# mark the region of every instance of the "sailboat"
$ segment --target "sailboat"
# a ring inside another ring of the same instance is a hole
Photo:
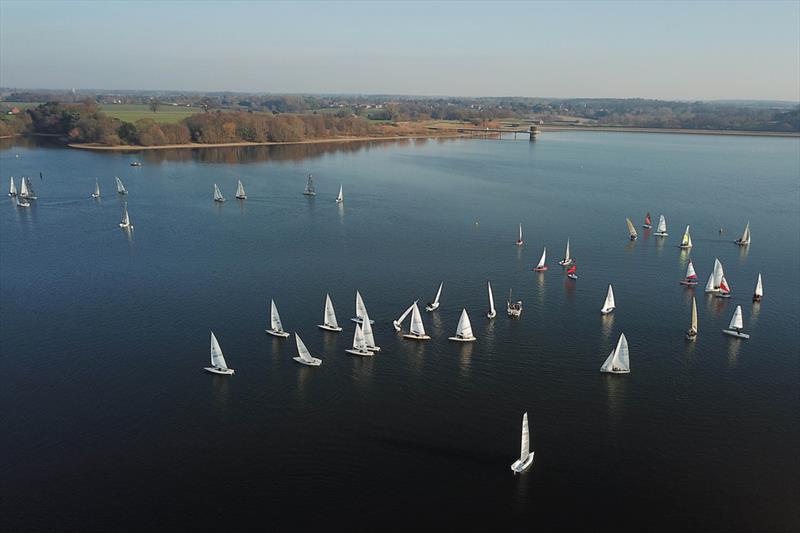
[[[425,309],[427,312],[431,312],[439,308],[439,300],[442,292],[443,282],[441,282],[436,294],[435,298],[433,302],[427,304]]]
[[[374,321],[369,320],[369,316],[365,310],[364,319],[361,325],[364,336],[367,349],[372,352],[377,352],[382,349],[376,345],[372,328],[372,322]]]
[[[649,212],[647,212],[646,215],[644,223],[642,227],[646,229],[651,229],[652,225],[651,216]]]
[[[207,371],[215,374],[224,375],[232,375],[235,373],[233,369],[228,368],[222,351],[217,339],[212,330],[210,340],[211,366],[203,368]]]
[[[761,273],[758,274],[757,282],[754,293],[753,298],[753,302],[760,302],[763,296],[763,290]]]
[[[708,279],[705,289],[705,293],[712,293],[719,292],[720,288],[720,284],[724,276],[724,271],[721,263],[716,257],[714,267]]]
[[[543,252],[538,263],[532,270],[536,272],[543,272],[547,270],[548,268],[546,264],[546,247],[544,247]]]
[[[611,312],[615,309],[615,300],[612,286],[613,285],[609,284],[607,295],[605,299],[603,307],[601,309],[601,314],[605,315]]]
[[[570,254],[570,242],[568,237],[565,253],[564,259],[559,261],[559,265],[563,266],[567,266],[573,263],[574,261]]]
[[[690,227],[688,224],[683,236],[681,244],[678,246],[682,249],[690,249],[693,245],[690,233]]]
[[[242,200],[248,199],[247,198],[247,196],[241,180],[238,180],[237,188],[235,196],[235,198]]]
[[[568,278],[575,280],[577,280],[578,276],[576,272],[577,270],[577,265],[573,264],[566,272]]]
[[[662,213],[659,217],[659,221],[656,230],[652,235],[657,236],[663,237],[668,236],[667,229],[666,221],[664,216]]]
[[[638,236],[638,235],[634,226],[632,222],[629,218],[626,218],[626,222],[628,231],[629,232],[630,240],[636,240]]]
[[[512,291],[513,290],[509,289],[509,296],[507,302],[507,315],[510,317],[515,317],[517,318],[521,316],[522,308],[522,300],[514,302],[512,299]]]
[[[130,219],[127,207],[127,202],[125,202],[124,207],[124,211],[122,219],[120,223],[119,222],[119,227],[125,229],[133,229],[133,225]]]
[[[692,303],[691,324],[689,329],[686,334],[686,340],[695,340],[698,332],[698,326],[697,311],[696,300],[693,296]]]
[[[32,205],[24,198],[20,199],[21,197],[22,196],[19,195],[15,196],[16,205],[19,207],[23,207],[24,208],[29,207]]]
[[[100,193],[99,183],[97,179],[96,178],[96,182],[95,186],[94,191],[91,195],[92,198],[96,199],[100,198],[101,194]]]
[[[488,315],[487,313],[487,318],[492,319],[496,317],[496,311],[495,307],[493,294],[490,282],[487,280],[488,295],[489,299],[489,303],[490,309]]]
[[[225,199],[216,183],[214,185],[214,193],[213,198],[215,202],[217,202],[221,203],[225,201]]]
[[[116,183],[117,189],[118,194],[123,195],[127,195],[128,193],[127,189],[124,186],[120,178],[115,176]]]
[[[24,197],[29,200],[37,200],[38,198],[35,192],[29,177],[22,177],[21,181],[25,187],[22,189],[26,191],[25,192]]]
[[[681,284],[689,286],[693,286],[698,284],[698,277],[696,273],[691,259],[688,264],[686,274],[684,279],[678,282]]]
[[[362,329],[360,325],[356,323],[356,326],[352,348],[344,350],[347,352],[354,355],[367,356],[371,356],[374,354],[367,349],[365,337]]]
[[[413,304],[408,307],[398,319],[393,321],[393,325],[396,332],[400,332],[402,330],[401,326],[406,317],[411,313],[415,304],[417,304],[418,300],[415,300]]]
[[[516,241],[516,245],[518,246],[522,246],[524,242],[523,239],[522,225],[520,222],[519,227],[518,238]]]
[[[307,348],[297,333],[295,335],[298,356],[293,358],[296,362],[309,366],[319,366],[323,363],[321,360],[312,356]]]
[[[17,191],[14,180],[13,176],[10,176],[10,183],[8,196],[13,197],[17,196]]]
[[[630,372],[629,353],[627,340],[624,334],[621,335],[615,349],[610,354],[604,363],[601,367],[601,372],[610,373],[621,374]]]
[[[476,338],[473,333],[471,323],[467,313],[465,309],[463,309],[459,319],[455,336],[449,337],[449,340],[461,342],[472,342],[476,340]]]
[[[337,196],[335,200],[337,201],[335,202],[340,204],[343,203],[343,186],[341,185]]]
[[[331,298],[327,293],[326,298],[324,312],[323,324],[318,325],[319,328],[329,331],[336,332],[341,332],[343,328],[338,325],[335,313]]]
[[[726,279],[724,275],[723,275],[719,285],[719,289],[716,295],[717,297],[726,298],[730,298],[731,290]]]
[[[742,310],[741,305],[737,305],[733,316],[730,322],[728,329],[724,329],[722,330],[725,334],[739,338],[748,339],[750,338],[750,335],[742,332],[743,326]]]
[[[268,334],[278,337],[284,338],[289,337],[289,333],[283,330],[281,320],[276,306],[273,299],[271,300],[270,309],[270,328],[265,330]]]
[[[310,175],[309,173],[306,186],[304,190],[303,194],[307,196],[315,196],[316,194],[313,181],[313,177],[311,173]]]
[[[749,245],[751,240],[750,233],[750,226],[748,221],[744,230],[741,237],[734,242],[740,246],[745,245]]]
[[[529,429],[527,411],[523,416],[522,422],[521,445],[520,458],[511,465],[511,469],[515,474],[523,472],[530,467],[534,458],[534,452],[529,451]]]
[[[363,323],[363,320],[367,313],[365,305],[359,291],[356,292],[355,307],[355,317],[351,318],[351,321],[361,324]],[[373,323],[375,321],[370,321]]]
[[[419,309],[416,302],[412,306],[412,315],[409,333],[403,335],[404,338],[418,340],[428,340],[431,338],[426,334]]]

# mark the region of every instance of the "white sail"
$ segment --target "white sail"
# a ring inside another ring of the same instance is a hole
[[[216,183],[214,185],[214,200],[220,202],[224,201],[225,199]]]
[[[239,179],[235,196],[238,199],[246,199],[247,197],[242,183]]]
[[[520,460],[523,464],[525,462],[530,454],[529,433],[529,426],[528,421],[527,412],[523,414],[522,426],[521,439]]]
[[[682,241],[680,246],[684,248],[690,248],[693,246],[690,234],[690,227],[691,226],[687,225],[685,232],[683,236]]]
[[[743,323],[742,310],[741,305],[737,305],[733,316],[731,320],[729,325],[729,329],[739,330],[743,329]]]
[[[356,324],[356,326],[353,343],[353,349],[362,352],[367,352],[367,343],[362,329],[360,325]]]
[[[297,333],[295,333],[296,344],[297,346],[298,357],[302,360],[307,363],[313,363],[315,359],[311,355],[309,351]]]
[[[20,188],[19,195],[23,197],[23,198],[27,198],[29,196],[29,192],[25,177],[20,178]]]
[[[27,198],[35,200],[38,199],[31,182],[29,177],[24,177],[20,179],[26,186],[27,191],[26,196]]]
[[[323,324],[330,327],[337,328],[339,327],[330,295],[326,293],[326,298]]]
[[[355,317],[361,321],[363,320],[366,314],[366,308],[362,298],[359,291],[356,292],[355,307]]]
[[[424,326],[420,312],[418,307],[416,303],[413,305],[411,322],[410,327],[410,331],[413,335],[420,336],[425,336],[426,334]]]
[[[433,306],[438,306],[440,297],[442,292],[443,282],[441,282],[436,294],[435,298],[433,302]]]
[[[274,300],[271,300],[270,317],[270,324],[273,331],[279,332],[283,331],[281,320]]]
[[[628,344],[625,335],[621,334],[620,338],[616,347],[610,354],[604,363],[601,367],[601,372],[622,373],[626,373],[630,371]]]
[[[665,218],[663,214],[661,214],[659,218],[659,220],[657,228],[656,233],[666,233],[667,231],[667,227]]]
[[[336,202],[338,203],[342,203],[343,201],[343,187],[341,184],[340,187],[338,194],[336,198]]]
[[[759,297],[763,296],[763,290],[761,273],[758,274],[758,275],[756,287],[754,293],[754,295]]]
[[[10,179],[9,196],[13,197],[17,195],[17,191],[14,180],[13,176],[11,176]]]
[[[696,334],[698,331],[698,322],[697,311],[696,300],[693,296],[692,303],[691,324],[690,331]]]
[[[222,351],[217,339],[212,330],[210,339],[211,339],[210,349],[211,357],[211,363],[212,367],[217,368],[226,369],[228,368]]]
[[[120,226],[124,228],[128,228],[132,227],[127,207],[127,201],[124,205],[124,211]]]
[[[378,351],[381,349],[376,345],[372,328],[371,321],[368,314],[365,308],[364,312],[362,326],[362,332],[363,332],[367,348],[373,351]]]
[[[692,261],[689,261],[687,268],[686,274],[686,278],[688,279],[692,279],[697,277]]]
[[[403,313],[395,322],[398,326],[399,326],[412,311],[414,306],[417,302],[415,300],[414,304],[410,305]]]
[[[474,337],[470,320],[467,313],[465,309],[462,310],[459,321],[457,325],[456,336],[465,339],[470,339]]]
[[[604,304],[601,310],[603,313],[609,312],[615,308],[615,301],[614,296],[613,289],[611,284],[609,284],[607,295],[605,299]]]
[[[93,195],[95,198],[99,198],[101,194],[98,180],[96,178],[96,182],[94,191]]]
[[[712,272],[709,276],[707,283],[705,287],[705,292],[713,292],[717,290],[714,286],[714,273]]]
[[[491,316],[495,316],[496,314],[493,293],[490,282],[487,281],[488,293],[490,309],[489,315]]]
[[[312,174],[308,174],[307,184],[303,193],[305,195],[309,195],[313,196],[316,194],[315,191]]]
[[[571,262],[570,251],[570,242],[568,237],[565,253],[564,263],[568,263]]]
[[[637,232],[632,222],[629,218],[626,218],[626,222],[630,237],[632,238],[636,238],[637,236]]]
[[[127,194],[127,191],[122,182],[120,178],[115,176],[116,183],[117,187],[117,192],[120,194]]]
[[[518,242],[522,242],[523,240],[523,236],[522,225],[520,222],[519,227],[518,238]]]
[[[546,258],[546,247],[544,247],[543,252],[537,265],[536,268],[541,268],[545,266]]]
[[[749,244],[750,242],[751,237],[750,236],[750,232],[749,221],[748,221],[742,235],[738,241],[736,241],[740,244]]]

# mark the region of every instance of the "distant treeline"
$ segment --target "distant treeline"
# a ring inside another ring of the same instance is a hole
[[[112,146],[123,145],[157,146],[170,144],[205,143],[211,144],[246,141],[251,142],[287,142],[343,136],[362,136],[382,133],[378,129],[371,126],[367,120],[353,116],[341,117],[330,114],[290,114],[254,113],[239,111],[213,111],[192,115],[177,124],[163,124],[149,118],[140,119],[134,123],[126,122],[107,116],[99,107],[95,100],[88,99],[80,103],[64,103],[50,102],[31,108],[9,120],[0,121],[0,128],[6,127],[6,134],[19,133],[31,133],[54,134],[68,138],[71,142],[108,144]],[[4,134],[4,130],[0,129],[0,135]]]

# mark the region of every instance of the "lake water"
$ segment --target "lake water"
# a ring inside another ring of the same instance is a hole
[[[537,141],[457,140],[114,154],[78,151],[30,141],[3,142],[0,157],[3,190],[10,176],[31,175],[40,198],[28,211],[0,201],[0,348],[3,369],[0,507],[2,530],[231,530],[235,529],[357,531],[408,530],[475,531],[609,529],[732,531],[797,531],[800,526],[800,147],[799,139],[584,132],[543,133]],[[401,339],[390,324],[414,299],[428,302],[444,280],[441,308],[423,318],[432,339],[425,344]],[[344,353],[352,344],[355,289],[366,301],[381,352],[371,359]],[[277,302],[286,330],[299,333],[323,366],[309,369],[294,362],[295,342],[264,335],[270,297]],[[630,342],[631,375],[607,376],[598,370],[623,331]],[[646,212],[667,217],[670,237],[627,240],[626,215],[640,227]],[[535,461],[527,473],[515,477],[508,467],[519,454],[520,421],[529,412]],[[701,290],[717,256],[734,291],[730,301],[709,296]],[[235,376],[209,375],[209,330],[215,331]],[[470,314],[477,342],[468,346],[449,341],[463,306]],[[118,227],[123,203],[114,190],[113,175],[122,177],[135,230],[129,236]],[[343,333],[319,331],[326,291],[331,294]],[[722,335],[738,303],[743,306],[747,342]],[[580,279],[568,281],[557,263],[569,236]],[[684,341],[693,293],[697,296],[700,335],[694,344]],[[694,292],[679,285],[690,256],[702,281]],[[520,320],[504,316],[508,288],[525,303]],[[617,309],[605,319],[599,313],[609,282],[614,284]],[[499,306],[497,319],[487,320],[486,280],[491,280]],[[677,249],[685,225],[690,223],[695,246],[689,255]],[[733,245],[748,219],[753,233],[750,247]],[[531,272],[546,245],[550,270],[542,275]],[[750,301],[759,271],[766,293],[760,305]],[[309,171],[316,177],[317,198],[301,195]],[[243,181],[250,199],[242,203],[233,199],[237,177]],[[211,201],[215,182],[229,199],[223,206]],[[524,223],[525,246],[514,247],[518,222]],[[104,197],[98,202],[89,197],[97,177]],[[332,201],[343,183],[345,205]]]

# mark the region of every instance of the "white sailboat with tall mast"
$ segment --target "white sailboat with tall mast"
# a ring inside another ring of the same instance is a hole
[[[353,343],[352,348],[344,350],[347,352],[354,355],[365,356],[371,356],[374,354],[367,349],[366,340],[360,324],[356,324]]]
[[[323,324],[317,326],[322,329],[333,332],[341,332],[342,328],[338,324],[331,298],[327,293],[326,298],[324,311]]]
[[[570,242],[569,237],[567,240],[565,254],[564,259],[559,261],[559,265],[563,266],[567,266],[572,264],[574,261],[570,253]]]
[[[402,331],[402,324],[408,315],[412,313],[413,307],[417,304],[418,300],[415,300],[413,304],[408,307],[401,315],[399,318],[393,321],[393,326],[396,332]]]
[[[691,322],[690,327],[686,334],[686,340],[695,340],[697,336],[698,330],[698,321],[696,301],[695,297],[692,298],[692,303]]]
[[[523,416],[522,423],[521,442],[520,457],[511,466],[511,470],[515,473],[521,473],[531,466],[535,452],[530,451],[529,436],[529,429],[527,412],[525,412]]]
[[[341,204],[343,203],[343,185],[340,184],[340,188],[337,196],[335,200],[336,200],[336,203]]]
[[[761,302],[763,295],[763,289],[761,273],[759,273],[758,276],[756,286],[754,292],[753,298],[753,302]]]
[[[127,202],[125,202],[123,216],[121,222],[119,223],[119,227],[128,230],[133,229],[133,225],[130,218],[127,207]]]
[[[238,181],[237,188],[235,196],[235,198],[242,200],[243,200],[247,199],[247,195],[240,179],[236,181]]]
[[[220,375],[232,375],[235,373],[233,369],[228,367],[221,348],[215,335],[212,330],[210,340],[211,366],[203,368],[208,372]]]
[[[115,176],[115,178],[117,189],[118,194],[123,195],[127,195],[128,193],[127,189],[124,187],[123,183],[119,177]]]
[[[100,191],[99,182],[96,178],[96,180],[95,187],[93,192],[90,196],[95,199],[99,199],[101,195]]]
[[[366,307],[362,298],[359,291],[357,289],[355,300],[355,317],[351,318],[351,321],[356,322],[354,323],[362,324],[365,316],[367,316]],[[370,321],[373,323],[375,321]]]
[[[615,308],[615,300],[612,286],[613,285],[609,284],[606,298],[605,299],[603,307],[601,309],[601,314],[605,315],[611,313]]]
[[[372,328],[372,322],[369,318],[368,314],[365,309],[364,319],[361,325],[364,336],[367,349],[372,352],[378,352],[382,349],[376,345]]]
[[[309,174],[307,179],[307,183],[305,188],[303,192],[304,195],[309,196],[315,196],[316,194],[314,186],[313,178],[312,174]]]
[[[494,300],[493,293],[490,281],[487,281],[489,304],[490,309],[487,315],[487,319],[492,319],[496,317],[496,312]]]
[[[316,358],[312,356],[307,348],[297,333],[295,333],[295,337],[297,349],[298,356],[292,359],[296,361],[301,364],[309,366],[320,366],[322,363],[321,359]]]
[[[524,242],[523,239],[522,223],[520,223],[519,226],[518,234],[518,238],[516,241],[516,245],[518,246],[522,246]]]
[[[638,236],[637,232],[632,221],[628,218],[626,218],[627,229],[628,229],[630,240],[636,240]]]
[[[441,282],[433,302],[428,303],[425,308],[426,312],[431,312],[439,308],[439,300],[442,292],[443,282]]]
[[[431,338],[426,333],[419,308],[415,302],[412,306],[412,315],[409,333],[403,335],[404,338],[416,340],[428,340]]]
[[[12,197],[16,197],[17,195],[17,191],[15,183],[14,178],[13,176],[10,176],[10,183],[8,196]]]
[[[465,309],[462,310],[457,327],[455,336],[449,337],[449,340],[460,342],[472,342],[476,340],[476,338],[473,333],[471,323],[467,313]]]
[[[35,200],[38,198],[35,193],[29,178],[24,176],[20,178],[20,188],[18,196],[25,200]]]
[[[513,290],[509,289],[509,294],[507,302],[507,316],[514,318],[518,318],[521,316],[522,308],[522,301],[513,301],[512,296],[512,291]]]
[[[749,245],[751,240],[750,231],[750,224],[749,219],[745,228],[740,238],[735,241],[735,243],[741,246],[744,245]]]
[[[652,235],[657,236],[663,237],[668,236],[666,222],[665,217],[662,213],[659,217],[659,221],[656,230]]]
[[[215,182],[214,187],[214,193],[213,198],[215,202],[217,202],[221,203],[225,201],[225,199],[220,190],[217,184]]]
[[[721,263],[718,258],[715,258],[715,262],[714,267],[708,279],[705,289],[705,293],[714,293],[719,292],[720,288],[720,284],[724,276],[724,272],[723,267]]]
[[[737,305],[736,309],[727,329],[722,330],[725,334],[739,338],[745,339],[749,339],[750,335],[743,332],[743,321],[741,305]]]
[[[283,329],[281,320],[274,300],[271,300],[270,305],[270,327],[264,331],[269,334],[278,337],[284,338],[289,337],[290,334]]]
[[[546,264],[546,247],[544,247],[543,252],[538,263],[537,264],[532,270],[536,272],[543,272],[547,270],[548,268]]]
[[[692,248],[693,245],[690,233],[690,227],[688,224],[685,231],[683,235],[681,245],[680,243],[679,248],[683,249],[687,249]]]
[[[698,277],[696,273],[691,260],[689,260],[687,267],[686,275],[685,275],[684,279],[679,281],[680,284],[689,286],[693,286],[698,284]]]
[[[629,353],[627,340],[624,334],[621,335],[615,349],[610,354],[604,363],[601,367],[601,372],[609,373],[621,374],[630,372]]]

